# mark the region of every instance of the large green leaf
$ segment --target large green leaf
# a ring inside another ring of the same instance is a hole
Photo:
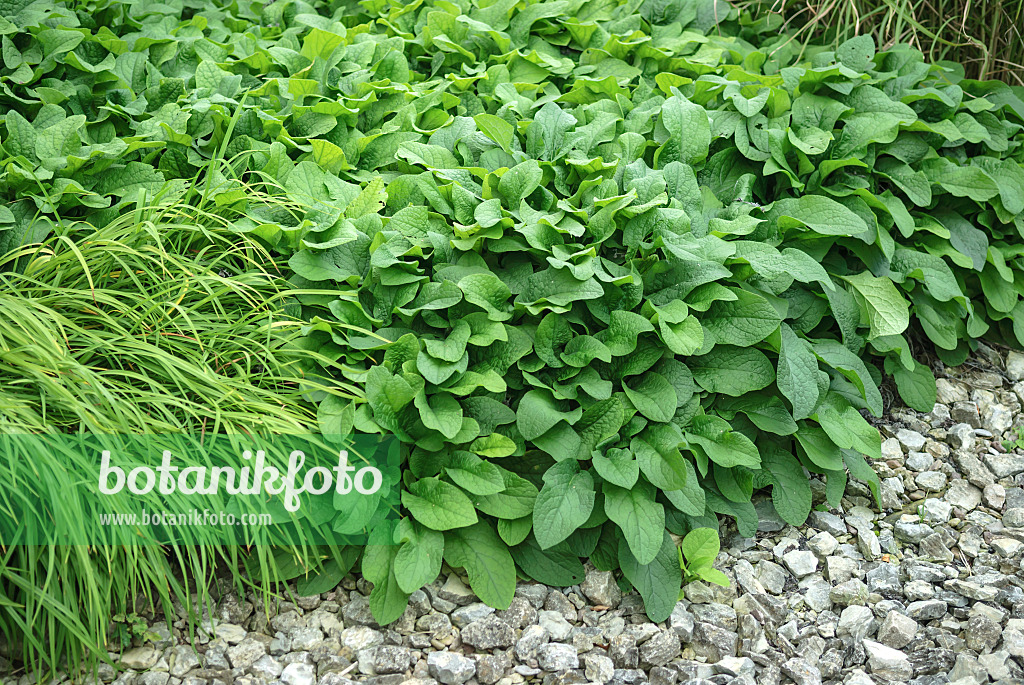
[[[589,472],[581,469],[576,460],[570,459],[555,464],[544,473],[544,484],[536,498],[533,512],[534,530],[537,541],[542,548],[552,547],[565,539],[590,518],[595,502],[595,496],[593,479]]]
[[[634,558],[641,564],[649,564],[655,559],[661,546],[665,522],[665,515],[663,506],[655,501],[655,488],[649,484],[639,480],[630,490],[606,483],[604,487],[605,510],[609,518],[618,525],[627,544]]]
[[[499,609],[508,609],[515,592],[516,580],[515,566],[508,548],[488,522],[481,521],[471,526],[445,532],[444,559],[453,567],[465,569],[469,577],[470,586],[482,602]]]
[[[402,492],[402,503],[419,523],[434,530],[443,531],[473,525],[477,520],[476,511],[468,496],[456,486],[436,478],[424,478],[409,484],[408,490]]]

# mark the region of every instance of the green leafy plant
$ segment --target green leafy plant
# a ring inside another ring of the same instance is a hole
[[[892,376],[902,402],[925,411],[935,403],[935,377],[914,351],[932,348],[943,363],[960,364],[979,336],[1019,347],[1024,341],[1021,237],[1024,233],[1024,102],[1019,87],[967,79],[902,43],[880,49],[866,34],[810,50],[720,0],[498,2],[421,0],[210,5],[192,0],[73,7],[42,1],[3,10],[17,38],[5,53],[2,191],[12,209],[0,215],[0,244],[13,247],[63,235],[80,219],[101,225],[162,198],[227,217],[224,229],[262,245],[268,262],[287,263],[307,382],[316,384],[317,422],[326,432],[392,432],[405,444],[401,522],[380,528],[360,555],[360,570],[373,585],[369,607],[382,625],[401,617],[410,595],[447,565],[464,570],[480,600],[507,608],[519,576],[561,586],[580,582],[585,558],[601,569],[621,571],[658,622],[671,614],[683,580],[674,538],[728,519],[747,537],[757,530],[753,493],[764,489],[786,523],[803,524],[813,504],[808,474],[825,479],[826,502],[838,505],[849,476],[866,482],[878,499],[879,434],[865,416],[883,414],[882,380]],[[682,550],[689,568],[706,568]]]
[[[717,530],[709,528],[697,528],[686,535],[678,549],[679,564],[683,572],[685,582],[700,580],[716,584],[725,587],[729,586],[729,578],[722,572],[712,566],[720,550],[720,542]]]
[[[1005,450],[1010,451],[1017,449],[1024,450],[1024,435],[1019,430],[1012,440],[1008,439],[1003,440],[1002,444]]]
[[[111,617],[112,624],[111,629],[115,643],[122,649],[128,649],[136,640],[141,641],[156,635],[150,631],[148,623],[145,618],[134,613],[117,613]]]

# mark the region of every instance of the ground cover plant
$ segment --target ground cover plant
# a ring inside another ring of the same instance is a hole
[[[269,259],[287,265],[305,326],[302,348],[319,356],[305,378],[343,385],[349,393],[320,398],[316,417],[324,432],[394,432],[405,444],[403,519],[395,530],[379,529],[361,556],[361,573],[374,584],[370,606],[381,624],[401,616],[410,593],[436,577],[443,562],[465,571],[477,596],[494,607],[508,607],[518,575],[558,586],[579,582],[585,558],[638,589],[653,620],[667,618],[687,575],[717,579],[700,536],[677,550],[678,538],[727,516],[745,536],[757,529],[752,493],[765,489],[783,520],[800,525],[812,507],[808,472],[825,478],[827,499],[837,505],[849,475],[878,488],[868,461],[880,457],[879,435],[866,418],[884,411],[882,386],[890,377],[902,402],[924,411],[933,407],[936,386],[925,353],[959,364],[978,336],[1019,347],[1024,341],[1022,92],[1004,83],[967,80],[902,44],[879,50],[869,35],[811,50],[779,37],[777,27],[715,0],[496,2],[447,1],[232,4],[172,0],[166,3],[23,4],[5,8],[1,193],[11,204],[0,239],[6,249],[64,233],[73,222],[105,223],[157,199],[228,214],[228,229],[264,245]]]
[[[287,314],[293,293],[259,244],[224,228],[223,220],[183,205],[140,206],[99,230],[80,221],[69,225],[65,233],[8,253],[0,269],[0,428],[4,434],[68,432],[115,433],[305,433],[317,424],[309,393],[357,396],[341,382],[327,390],[305,385],[303,367],[331,365],[299,344],[302,323]],[[290,577],[335,558],[329,549],[298,545],[284,553],[259,547],[244,551],[200,530],[195,544],[171,550],[134,544],[137,530],[111,526],[100,533],[109,545],[40,545],[38,541],[89,540],[96,520],[62,521],[62,525],[36,526],[38,516],[17,519],[18,539],[35,542],[25,546],[5,537],[0,560],[0,636],[25,664],[66,668],[124,646],[121,633],[129,629],[111,618],[157,608],[175,617],[175,606],[197,608],[196,619],[213,596],[216,575],[269,590],[275,577]],[[85,463],[63,475],[88,473],[97,467],[84,453],[70,450],[39,460],[39,454],[6,451],[0,463],[0,510],[4,519],[60,498],[58,471],[76,461]]]

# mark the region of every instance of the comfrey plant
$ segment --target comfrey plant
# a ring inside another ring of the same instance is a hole
[[[561,0],[531,3],[422,0],[215,6],[173,1],[156,5],[104,5],[92,14],[37,3],[21,8],[10,21],[22,35],[4,64],[21,72],[6,84],[26,106],[6,115],[4,186],[12,207],[0,233],[7,245],[45,233],[69,215],[102,219],[155,194],[236,212],[230,229],[250,234],[289,266],[305,337],[300,344],[323,360],[303,363],[304,379],[353,388],[351,396],[313,394],[324,433],[393,433],[405,444],[400,523],[375,530],[360,557],[374,615],[382,625],[400,617],[412,592],[435,579],[443,562],[465,571],[476,595],[495,608],[510,605],[518,575],[558,586],[578,583],[586,559],[637,587],[653,620],[669,616],[683,581],[675,537],[732,518],[743,536],[756,532],[753,492],[765,489],[782,519],[800,525],[813,505],[808,473],[825,478],[827,502],[838,504],[849,475],[878,488],[869,460],[881,457],[879,434],[864,417],[884,412],[880,382],[891,375],[903,403],[927,411],[936,400],[933,373],[911,349],[932,349],[946,364],[960,363],[978,336],[1017,345],[1024,341],[1020,237],[1024,234],[1023,101],[1005,84],[964,80],[903,44],[879,51],[868,36],[805,51],[719,0]],[[709,569],[684,548],[687,570]]]

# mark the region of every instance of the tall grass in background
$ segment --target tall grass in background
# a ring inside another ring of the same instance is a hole
[[[353,396],[355,389],[336,382],[329,388],[311,381],[308,370],[332,367],[335,363],[298,344],[302,324],[287,314],[296,294],[278,273],[272,257],[252,239],[228,229],[228,220],[183,204],[140,208],[99,229],[80,223],[45,241],[0,258],[0,433],[96,432],[107,433],[250,433],[256,431],[283,434],[315,432],[316,417],[310,394]],[[323,550],[300,546],[287,552],[256,547],[250,552],[214,544],[170,548],[129,546],[129,529],[110,528],[111,546],[9,546],[0,549],[0,631],[19,659],[39,673],[100,658],[120,646],[109,635],[112,614],[131,614],[139,597],[173,618],[172,599],[190,608],[207,604],[215,573],[228,568],[237,587],[253,581],[238,571],[244,561],[272,583],[280,566],[314,569],[324,558]],[[8,500],[14,489],[32,487],[34,468],[46,468],[27,459],[14,459],[1,467],[12,476],[0,501],[0,516],[9,515]]]
[[[944,65],[963,69],[966,79],[998,79],[1015,86],[1024,86],[1024,0],[740,0],[736,5],[751,12],[754,17],[784,26],[793,41],[805,45],[814,43],[834,46],[856,35],[871,34],[881,49],[901,42],[910,44],[921,50],[929,61],[949,63]]]

